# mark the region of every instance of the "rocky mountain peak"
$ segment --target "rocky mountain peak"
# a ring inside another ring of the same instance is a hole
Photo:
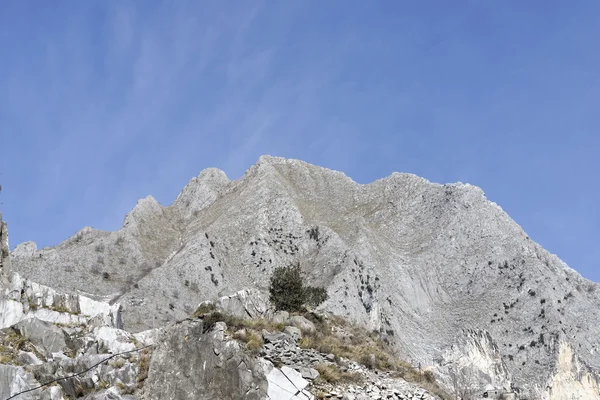
[[[221,170],[204,170],[186,186],[171,206],[161,206],[152,198],[143,199],[127,217],[125,226],[116,232],[84,231],[54,248],[17,247],[10,257],[13,270],[36,282],[68,292],[82,291],[94,298],[122,304],[123,328],[135,333],[168,324],[192,314],[197,304],[251,287],[265,293],[273,268],[299,263],[308,282],[325,286],[330,296],[323,309],[381,334],[400,358],[429,369],[448,386],[457,367],[492,385],[508,382],[524,390],[536,390],[558,400],[550,393],[565,393],[573,382],[559,371],[576,369],[589,371],[588,384],[576,379],[588,391],[597,387],[600,314],[599,285],[586,280],[536,243],[497,205],[487,200],[481,188],[466,184],[436,184],[414,175],[397,173],[367,184],[358,184],[344,174],[295,160],[264,156],[239,179],[230,181]],[[568,345],[581,368],[559,363],[561,351]]]

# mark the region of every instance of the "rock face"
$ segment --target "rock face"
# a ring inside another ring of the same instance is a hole
[[[68,398],[82,397],[93,391],[93,398],[117,400],[131,398],[120,394],[135,389],[139,370],[136,354],[108,366],[106,362],[118,353],[135,350],[137,341],[133,335],[117,328],[120,306],[98,302],[79,295],[62,294],[51,289],[22,278],[14,273],[0,292],[0,399],[6,399],[21,392],[17,399],[30,400],[62,400]],[[102,393],[97,391],[101,388],[110,388]],[[60,379],[53,385],[42,385]]]
[[[226,399],[239,399],[258,400],[266,398],[267,384],[265,377],[260,375],[260,370],[253,359],[245,355],[237,341],[224,341],[224,330],[227,326],[218,326],[208,334],[201,320],[186,321],[167,330],[153,354],[148,375],[144,387],[144,399],[158,400],[163,399],[193,400]]]
[[[10,268],[10,252],[8,238],[8,228],[6,223],[2,219],[2,215],[0,212],[0,283],[2,283],[1,279],[5,279],[9,277],[11,273]]]
[[[271,272],[277,266],[300,263],[310,285],[326,285],[330,297],[323,308],[382,333],[402,357],[431,370],[449,383],[451,365],[472,368],[487,381],[540,391],[553,399],[562,399],[571,384],[587,388],[580,393],[595,393],[600,367],[600,293],[598,285],[583,278],[533,241],[499,206],[487,200],[479,188],[465,184],[438,185],[410,174],[395,174],[366,185],[357,184],[343,174],[297,161],[263,156],[240,180],[229,181],[223,172],[211,168],[190,181],[172,205],[163,207],[150,197],[140,201],[126,217],[122,229],[111,233],[86,228],[54,248],[37,249],[34,243],[19,244],[11,256],[11,268],[31,280],[68,292],[82,291],[96,299],[122,303],[124,328],[134,332],[161,326],[191,314],[198,303],[249,288],[265,292]],[[568,346],[582,374],[570,372],[560,356]]]
[[[0,399],[16,398],[28,400],[63,400],[77,398],[92,400],[187,400],[219,399],[294,400],[315,400],[315,396],[350,400],[405,399],[433,400],[438,398],[419,386],[381,371],[371,370],[356,362],[299,346],[302,335],[314,333],[315,326],[302,317],[278,314],[285,323],[302,322],[304,330],[288,325],[279,331],[269,304],[257,291],[245,290],[219,299],[209,312],[185,319],[155,330],[132,334],[110,324],[111,318],[83,315],[67,324],[59,323],[65,318],[55,318],[53,322],[43,321],[31,315],[8,327],[0,329]],[[317,367],[338,371],[353,371],[354,384],[321,382]],[[244,323],[247,328],[246,339],[259,336],[261,344],[258,351],[250,349],[250,341],[242,339],[236,326],[229,327],[220,318]],[[263,313],[255,316],[228,314],[227,309],[239,311],[240,307],[231,304],[264,305]],[[259,333],[253,327],[261,324],[273,327],[272,331],[264,329]],[[334,331],[322,327],[322,335]],[[67,309],[58,314],[71,314]]]
[[[269,309],[269,304],[267,300],[263,298],[259,291],[255,289],[243,290],[239,291],[233,295],[220,297],[217,303],[218,308],[230,315],[242,318],[256,318],[267,317],[273,311]]]
[[[81,295],[60,293],[51,288],[44,286],[23,278],[17,274],[12,274],[9,281],[0,289],[0,329],[14,325],[21,321],[32,318],[47,322],[65,324],[89,324],[93,326],[106,325],[121,328],[120,304],[110,304],[93,300]]]

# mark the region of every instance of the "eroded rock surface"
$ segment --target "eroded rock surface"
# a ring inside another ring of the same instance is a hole
[[[215,327],[206,334],[202,319],[193,321],[185,321],[166,330],[153,354],[147,378],[145,382],[143,399],[159,400],[164,399],[176,399],[180,400],[191,399],[203,400],[216,399],[239,399],[258,400],[266,398],[267,388],[266,380],[255,360],[245,355],[238,342],[231,340],[225,340],[224,325]]]
[[[220,171],[210,168],[191,180],[171,206],[163,206],[150,197],[140,200],[117,232],[104,232],[86,228],[54,248],[39,249],[32,243],[17,246],[10,259],[11,269],[36,282],[71,294],[80,290],[97,300],[109,300],[123,304],[123,327],[134,332],[167,325],[192,313],[197,304],[249,288],[265,292],[271,272],[278,266],[300,263],[310,285],[325,285],[330,296],[323,308],[383,334],[403,358],[445,377],[448,367],[439,363],[456,348],[462,353],[451,356],[454,362],[482,355],[463,342],[468,331],[486,332],[497,350],[469,363],[491,382],[507,381],[520,389],[548,391],[559,369],[560,346],[555,343],[566,343],[588,374],[575,374],[576,384],[594,388],[600,372],[600,301],[598,284],[588,281],[537,244],[497,205],[487,200],[481,189],[463,183],[440,185],[410,174],[395,174],[365,185],[356,183],[343,174],[294,160],[263,156],[241,179],[231,181]],[[248,312],[247,306],[237,305],[239,312]],[[8,303],[2,307],[15,317]]]

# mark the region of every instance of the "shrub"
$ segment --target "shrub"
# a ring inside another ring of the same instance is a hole
[[[280,267],[275,269],[271,277],[269,286],[270,300],[278,310],[299,311],[303,308],[305,298],[305,294],[303,286],[303,280],[301,274],[300,266],[298,264],[288,267]]]
[[[211,302],[202,302],[198,307],[194,313],[193,316],[195,318],[201,317],[200,316],[211,312],[215,310],[215,305]]]
[[[315,307],[327,300],[328,296],[326,289],[322,287],[309,287],[304,288],[305,301],[307,305],[312,306],[310,307]]]
[[[299,264],[287,267],[279,267],[275,269],[270,279],[269,291],[270,295],[270,300],[278,310],[292,311],[302,311],[305,305],[316,307],[327,299],[327,293],[325,288],[319,287],[304,286],[303,278]]]

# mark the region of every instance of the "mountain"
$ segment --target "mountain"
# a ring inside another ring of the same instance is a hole
[[[458,372],[472,374],[484,385],[513,386],[524,392],[543,393],[551,399],[600,398],[600,292],[597,284],[589,281],[538,245],[497,205],[487,200],[482,190],[469,184],[435,184],[414,175],[397,173],[365,185],[354,182],[344,174],[295,160],[264,156],[239,179],[231,182],[221,170],[207,169],[191,180],[171,206],[163,206],[150,196],[138,202],[117,232],[104,232],[87,227],[56,247],[38,249],[33,241],[18,245],[10,256],[11,268],[21,276],[52,288],[122,305],[123,328],[134,333],[180,320],[191,314],[199,303],[252,287],[266,293],[269,277],[274,268],[299,263],[309,284],[326,286],[330,299],[320,307],[380,333],[401,358],[431,370],[450,388]]]

